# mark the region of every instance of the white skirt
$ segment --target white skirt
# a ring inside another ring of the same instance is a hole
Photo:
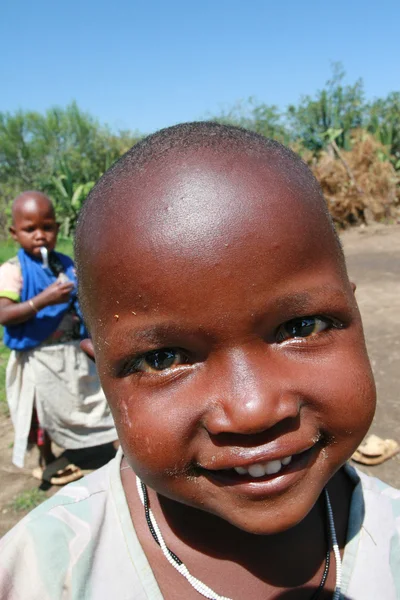
[[[13,463],[19,467],[23,467],[25,454],[27,447],[33,408],[36,407],[40,426],[45,429],[55,443],[65,449],[78,449],[108,443],[118,439],[111,413],[99,381],[95,365],[83,352],[79,346],[79,340],[63,344],[40,346],[32,350],[22,352],[12,351],[7,367],[6,382],[7,399],[15,432],[13,452]]]

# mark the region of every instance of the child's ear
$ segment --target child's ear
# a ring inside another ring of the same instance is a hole
[[[14,226],[10,226],[9,228],[9,232],[14,240],[18,242],[17,237],[16,231]]]
[[[350,284],[354,294],[355,294],[356,290],[356,286],[357,287],[355,283],[354,282],[350,282]]]
[[[95,357],[93,345],[92,340],[89,338],[85,338],[80,342],[80,346],[82,350],[89,358],[95,362]]]

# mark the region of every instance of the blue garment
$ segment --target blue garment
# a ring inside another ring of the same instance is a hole
[[[35,348],[56,331],[64,316],[72,306],[81,318],[80,310],[77,301],[77,284],[73,261],[68,256],[55,252],[63,267],[64,274],[76,285],[70,295],[70,300],[65,303],[46,306],[30,319],[23,323],[4,327],[4,344],[14,350],[23,351]],[[31,256],[22,249],[17,253],[21,268],[23,284],[21,295],[21,302],[30,300],[58,279],[49,268],[44,269],[41,260]],[[84,327],[82,323],[81,334],[84,338]]]

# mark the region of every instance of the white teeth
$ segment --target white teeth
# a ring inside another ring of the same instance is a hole
[[[248,474],[254,478],[258,478],[262,477],[266,475],[272,475],[277,473],[281,470],[282,466],[288,465],[292,460],[292,456],[288,456],[280,460],[276,460],[270,461],[266,463],[259,463],[251,465],[248,467],[234,467],[234,470],[240,475],[244,475]]]
[[[276,460],[270,462],[265,465],[266,474],[270,475],[273,474],[277,473],[281,470],[282,466],[282,464],[280,460]]]
[[[246,469],[243,467],[235,467],[234,469],[238,474],[243,475],[247,473],[247,469]]]
[[[248,467],[248,472],[251,476],[256,478],[265,476],[265,469],[263,465],[261,464],[255,464]]]

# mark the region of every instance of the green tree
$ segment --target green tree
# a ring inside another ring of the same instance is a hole
[[[64,237],[68,237],[75,226],[80,210],[85,199],[95,183],[94,181],[79,183],[75,181],[71,171],[66,163],[61,163],[57,177],[53,175],[45,188],[49,195],[58,197],[57,210],[59,219],[61,219],[61,232]]]
[[[357,80],[353,85],[344,85],[345,73],[340,63],[335,63],[331,66],[333,71],[331,79],[327,81],[325,88],[317,92],[315,97],[307,96],[303,97],[298,106],[292,105],[288,107],[288,119],[291,125],[293,137],[301,140],[305,147],[315,152],[323,148],[327,145],[326,131],[331,130],[341,130],[340,134],[336,140],[338,147],[348,149],[350,148],[350,136],[353,129],[361,127],[364,121],[365,109],[363,83],[361,79]]]
[[[251,97],[245,101],[240,101],[228,110],[224,110],[218,115],[209,118],[218,122],[239,126],[256,132],[267,137],[275,139],[284,143],[290,142],[290,137],[283,121],[282,115],[276,105],[258,104],[255,98]]]
[[[49,109],[44,115],[34,112],[0,113],[0,183],[3,214],[9,212],[10,201],[20,192],[27,189],[38,189],[50,194],[55,203],[57,213],[64,223],[64,232],[68,233],[73,229],[79,209],[88,191],[107,168],[140,138],[139,134],[124,131],[119,134],[112,133],[107,127],[101,125],[90,115],[80,110],[74,102],[64,109],[56,107]],[[0,223],[0,227],[4,227],[4,223]]]
[[[395,168],[400,169],[400,92],[393,92],[383,99],[378,99],[369,104],[367,108],[367,128],[387,149],[388,155],[390,156]]]

